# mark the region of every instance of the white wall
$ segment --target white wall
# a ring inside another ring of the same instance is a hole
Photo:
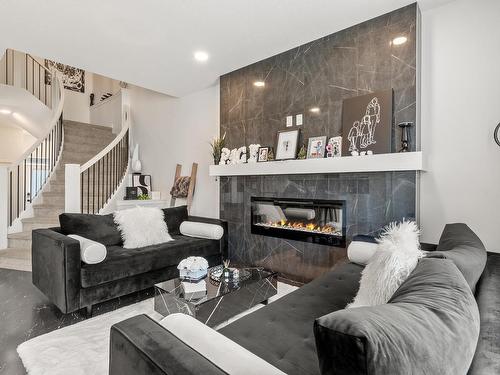
[[[114,95],[120,90],[119,81],[94,73],[93,76],[93,92],[95,95],[95,104],[99,103],[102,96],[104,94],[110,93]]]
[[[89,72],[85,72],[85,92],[83,93],[78,92],[65,89],[65,101],[63,111],[63,118],[66,120],[70,120],[85,123],[90,123],[90,111],[89,107],[90,103],[90,94],[93,90],[93,74]]]
[[[0,126],[0,163],[12,163],[18,160],[23,154],[26,151],[36,142],[36,138],[23,129],[13,126]]]
[[[218,182],[208,175],[208,166],[213,163],[210,152],[209,143],[212,138],[218,134],[219,122],[219,85],[217,84],[209,88],[181,98],[174,98],[163,94],[136,87],[130,87],[130,103],[132,123],[132,148],[135,143],[140,144],[140,158],[143,167],[142,174],[152,174],[153,190],[161,190],[163,199],[171,199],[169,194],[175,173],[175,167],[178,163],[183,165],[182,175],[189,175],[191,170],[191,164],[195,162],[199,163],[196,188],[191,214],[212,217],[218,217],[219,213]],[[177,199],[178,205],[184,203]]]
[[[118,134],[121,130],[122,112],[122,94],[120,90],[112,96],[103,101],[98,102],[90,107],[90,123],[95,125],[106,126],[112,127],[114,134]]]
[[[499,214],[500,210],[500,149],[493,140],[493,130],[500,121],[500,10],[500,0],[457,0],[441,7],[423,12],[422,17],[423,40],[422,83],[422,150],[428,159],[428,172],[423,173],[421,189],[421,221],[424,241],[436,243],[446,222],[465,222],[478,234],[489,251],[500,252]]]

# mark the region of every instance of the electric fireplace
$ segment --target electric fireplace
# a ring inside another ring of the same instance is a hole
[[[273,198],[251,197],[251,233],[308,242],[341,247],[345,247],[346,224],[345,201],[341,200],[292,199],[284,198]]]

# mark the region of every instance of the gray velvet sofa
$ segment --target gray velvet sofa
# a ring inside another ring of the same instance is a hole
[[[222,328],[220,333],[287,374],[385,374],[500,374],[499,305],[498,288],[500,284],[500,255],[488,255],[479,238],[464,224],[449,224],[444,230],[439,245],[433,247],[428,257],[421,259],[416,268],[387,304],[380,306],[345,309],[346,304],[356,295],[363,267],[347,262],[337,265],[329,272],[282,298]],[[155,374],[227,374],[225,370],[206,358],[157,322],[144,315],[139,315],[116,324],[111,328],[110,351],[110,375]],[[251,362],[246,373],[253,374]]]
[[[155,283],[173,278],[178,275],[177,265],[183,259],[189,256],[204,256],[211,266],[221,264],[227,251],[227,223],[221,220],[189,216],[186,206],[164,209],[165,217],[169,231],[174,241],[162,244],[135,249],[123,249],[121,235],[110,215],[62,214],[60,220],[61,228],[39,229],[33,231],[32,252],[32,282],[39,289],[65,314],[87,307],[87,313],[91,313],[92,305],[121,296],[152,287]],[[186,220],[218,224],[224,227],[224,236],[219,240],[202,239],[184,236],[179,231],[180,224]],[[79,242],[66,235],[75,234],[103,243],[107,248],[107,256],[103,262],[96,264],[81,263]]]

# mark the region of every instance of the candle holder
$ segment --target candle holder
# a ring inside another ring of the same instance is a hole
[[[401,129],[401,148],[398,152],[408,152],[409,150],[410,135],[409,130],[413,124],[412,122],[403,122],[398,124],[398,127],[402,128]]]

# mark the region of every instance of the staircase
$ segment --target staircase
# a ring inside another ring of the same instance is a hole
[[[95,156],[111,142],[115,137],[111,128],[69,121],[64,121],[64,143],[60,161],[49,181],[40,195],[39,201],[33,204],[33,217],[21,219],[23,231],[21,232],[8,235],[8,246],[11,251],[17,250],[20,252],[26,252],[26,249],[31,249],[31,231],[35,229],[59,226],[58,216],[64,211],[65,199],[65,164],[83,164]]]

